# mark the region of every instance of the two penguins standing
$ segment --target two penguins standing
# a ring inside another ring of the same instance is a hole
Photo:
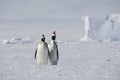
[[[56,37],[56,33],[55,30],[52,34],[51,39],[51,41],[49,45],[45,42],[45,38],[44,34],[42,35],[40,43],[39,43],[37,48],[35,52],[35,59],[37,60],[37,64],[44,64],[42,65],[46,64],[57,65],[58,63],[59,56],[58,51],[57,43],[55,41]]]

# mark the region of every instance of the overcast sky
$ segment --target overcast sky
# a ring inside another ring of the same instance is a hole
[[[37,37],[46,32],[51,32],[52,30],[56,30],[59,36],[58,39],[71,39],[71,35],[73,39],[80,39],[84,34],[84,27],[82,22],[81,16],[89,15],[90,16],[100,16],[100,18],[104,18],[106,17],[101,17],[101,15],[115,14],[119,14],[120,12],[120,0],[0,0],[0,31],[1,33],[5,33],[7,35],[0,34],[0,37],[4,37],[6,38],[10,37],[10,32],[12,37],[14,33],[14,36],[21,36],[21,34],[29,35],[35,36],[37,33]],[[76,34],[78,35],[79,33],[79,36],[76,36]],[[61,35],[63,34],[64,36]],[[65,37],[63,38],[60,37]],[[20,35],[19,34],[20,32]]]
[[[0,0],[0,20],[6,20],[26,19],[44,19],[77,19],[84,15],[101,15],[112,14],[116,14],[120,13],[120,0]]]

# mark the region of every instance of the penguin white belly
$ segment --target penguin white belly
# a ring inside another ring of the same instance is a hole
[[[43,46],[39,45],[38,48],[36,59],[37,59],[37,64],[47,64],[48,62],[48,48],[47,48]]]
[[[56,47],[52,46],[49,46],[49,60],[50,64],[57,64],[58,59],[57,58],[57,51]]]

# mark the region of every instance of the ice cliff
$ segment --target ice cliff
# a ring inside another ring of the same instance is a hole
[[[106,40],[114,41],[119,40],[120,40],[120,14],[111,14],[113,15],[104,16],[103,18],[103,15],[101,19],[101,17],[97,18],[95,17],[83,16],[84,26],[85,30],[85,34],[83,38],[82,37],[81,41],[96,40],[103,40],[101,41]]]

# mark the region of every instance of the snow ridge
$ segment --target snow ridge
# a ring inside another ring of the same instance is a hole
[[[0,43],[7,44],[19,44],[17,43],[23,44],[32,43],[33,42],[33,38],[27,37],[23,38],[13,38],[4,40],[0,40]]]

